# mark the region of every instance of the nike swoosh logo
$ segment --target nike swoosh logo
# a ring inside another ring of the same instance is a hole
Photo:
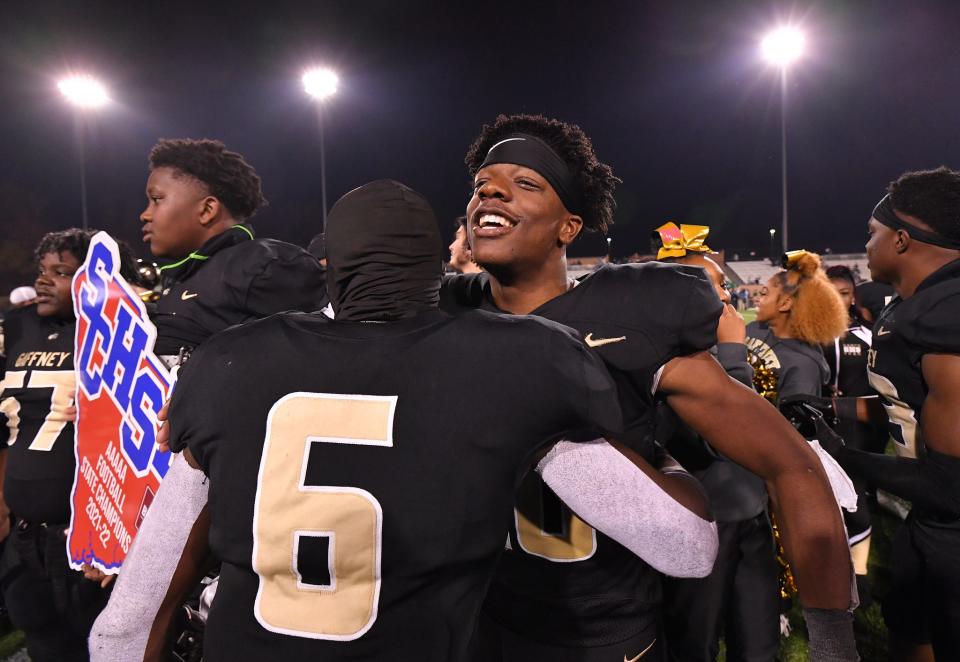
[[[880,336],[887,335],[892,332],[887,329],[881,328],[879,329],[878,329],[875,335]]]
[[[182,292],[181,297],[182,300],[186,300],[191,299],[198,296],[198,293],[192,293],[192,294],[185,290],[185,291]]]
[[[593,348],[626,340],[626,336],[622,336],[613,338],[604,338],[594,339],[592,332],[587,334],[584,340],[588,347]]]
[[[636,656],[628,659],[625,653],[624,658],[624,662],[636,662],[648,652],[650,651],[653,646],[656,642],[656,637],[647,647]]]

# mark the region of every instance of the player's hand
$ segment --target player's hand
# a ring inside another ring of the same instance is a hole
[[[825,450],[833,457],[838,460],[845,447],[845,442],[826,422],[822,416],[815,419],[816,437],[821,447]]]
[[[745,322],[739,312],[731,304],[725,304],[718,324],[717,333],[717,337],[718,343],[734,343],[745,344],[746,335]]]
[[[114,574],[107,574],[96,568],[85,564],[82,569],[85,579],[96,582],[99,582],[101,588],[105,588],[115,579],[116,575]]]
[[[160,421],[161,426],[157,434],[156,442],[161,452],[169,452],[169,436],[170,436],[168,423],[169,405],[169,399],[157,414],[158,421]]]

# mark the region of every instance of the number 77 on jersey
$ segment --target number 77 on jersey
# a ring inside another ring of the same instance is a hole
[[[77,322],[75,344],[78,419],[75,425],[76,472],[72,493],[72,517],[67,544],[70,566],[76,569],[88,564],[108,573],[117,573],[171,461],[170,453],[160,453],[155,443],[158,427],[157,414],[172,390],[173,376],[153,353],[156,331],[137,292],[120,276],[120,259],[116,242],[103,231],[93,237],[85,262],[73,278],[72,291]]]

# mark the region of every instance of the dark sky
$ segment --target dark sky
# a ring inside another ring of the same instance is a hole
[[[466,203],[468,187],[462,156],[481,126],[500,113],[542,113],[577,123],[592,137],[598,154],[624,181],[618,193],[619,208],[612,233],[614,254],[625,255],[648,245],[649,230],[668,220],[711,225],[711,246],[732,251],[767,250],[770,229],[780,223],[780,129],[778,73],[759,60],[758,43],[767,26],[792,19],[808,32],[808,56],[791,70],[788,106],[791,248],[861,250],[868,214],[889,180],[906,170],[960,163],[960,1],[852,1],[785,3],[742,1],[474,3],[383,1],[214,3],[0,1],[0,269],[9,271],[45,231],[79,224],[79,172],[71,111],[60,98],[55,82],[65,71],[94,71],[108,83],[115,103],[88,121],[87,162],[91,225],[137,242],[148,151],[158,137],[215,137],[243,154],[259,170],[271,205],[253,221],[260,234],[305,243],[317,229],[321,211],[317,112],[298,81],[305,64],[326,63],[340,72],[342,89],[325,111],[328,202],[359,184],[384,176],[400,180],[429,196],[447,236]],[[578,241],[571,254],[602,254],[603,240],[594,236]]]

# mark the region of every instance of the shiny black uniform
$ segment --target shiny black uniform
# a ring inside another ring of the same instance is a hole
[[[871,384],[880,395],[890,419],[889,430],[899,456],[921,458],[921,463],[897,471],[896,481],[903,481],[905,489],[877,482],[878,486],[914,502],[911,513],[894,540],[893,586],[884,604],[884,616],[891,630],[918,643],[932,641],[938,659],[960,659],[960,571],[960,460],[931,451],[924,446],[919,423],[927,389],[921,370],[922,357],[929,353],[960,354],[960,259],[937,270],[919,285],[914,295],[905,300],[894,298],[882,312],[874,326],[873,343],[869,364]]]
[[[485,588],[504,543],[513,509],[513,493],[538,448],[561,435],[573,439],[596,438],[602,429],[619,429],[621,419],[612,381],[600,362],[587,351],[571,331],[541,319],[504,317],[478,311],[454,317],[433,310],[403,321],[384,323],[332,322],[320,314],[282,314],[227,331],[202,345],[183,369],[171,404],[171,442],[177,450],[187,447],[210,478],[211,547],[224,564],[219,588],[209,616],[204,655],[206,660],[463,660]],[[367,521],[333,501],[309,511],[326,520],[313,524],[289,515],[309,490],[361,491],[379,505],[383,545],[348,537],[352,523]],[[342,410],[313,409],[318,394],[339,394],[348,401],[395,395],[395,408],[376,441],[359,441],[339,426],[345,421],[377,421],[381,415],[359,413],[349,401]],[[254,607],[259,581],[250,559],[261,553],[283,554],[273,574],[261,566],[264,596],[295,572],[302,584],[266,605],[266,597]],[[364,570],[340,571],[341,563],[370,561],[379,553],[379,600]],[[464,373],[472,375],[469,389],[453,386]],[[271,467],[283,467],[293,478],[278,478]],[[252,529],[277,531],[254,540]],[[271,509],[255,514],[258,498]],[[259,351],[264,347],[283,347],[282,354]],[[304,450],[307,438],[323,441]]]
[[[659,574],[637,556],[597,531],[592,545],[573,540],[578,521],[533,474],[531,478],[543,504],[527,508],[528,491],[521,494],[516,522],[530,521],[541,529],[541,536],[570,542],[573,550],[536,548],[520,539],[517,525],[510,530],[510,549],[502,558],[484,604],[484,615],[503,628],[545,645],[590,648],[609,645],[631,639],[643,647],[658,637],[661,591]],[[602,359],[616,382],[626,432],[616,437],[651,460],[654,446],[656,381],[661,367],[675,357],[709,349],[716,343],[716,327],[723,306],[701,268],[659,263],[604,266],[582,279],[577,286],[543,305],[531,313],[578,329],[581,338]],[[441,291],[441,306],[452,311],[476,307],[494,310],[486,273],[447,278]]]
[[[16,520],[0,562],[0,587],[13,624],[26,632],[28,652],[36,662],[87,660],[86,637],[97,614],[104,606],[110,594],[67,566],[65,529],[69,525],[71,492],[75,475],[74,424],[66,420],[65,409],[74,404],[75,384],[73,356],[75,321],[37,316],[36,305],[10,311],[3,323],[7,355],[0,407],[6,416],[9,435],[3,495]]]
[[[41,317],[36,312],[36,305],[9,311],[4,321],[4,331],[7,355],[0,408],[7,418],[8,432],[8,452],[3,494],[8,506],[17,517],[39,523],[66,525],[70,519],[70,496],[75,473],[74,425],[65,419],[65,408],[73,405],[75,390],[73,353],[75,321]]]
[[[149,310],[151,320],[157,327],[156,354],[164,356],[177,355],[182,349],[190,351],[214,333],[231,326],[286,310],[318,311],[326,302],[324,273],[316,259],[300,247],[273,239],[254,239],[251,225],[239,224],[210,239],[199,249],[178,262],[162,267],[163,295]]]

